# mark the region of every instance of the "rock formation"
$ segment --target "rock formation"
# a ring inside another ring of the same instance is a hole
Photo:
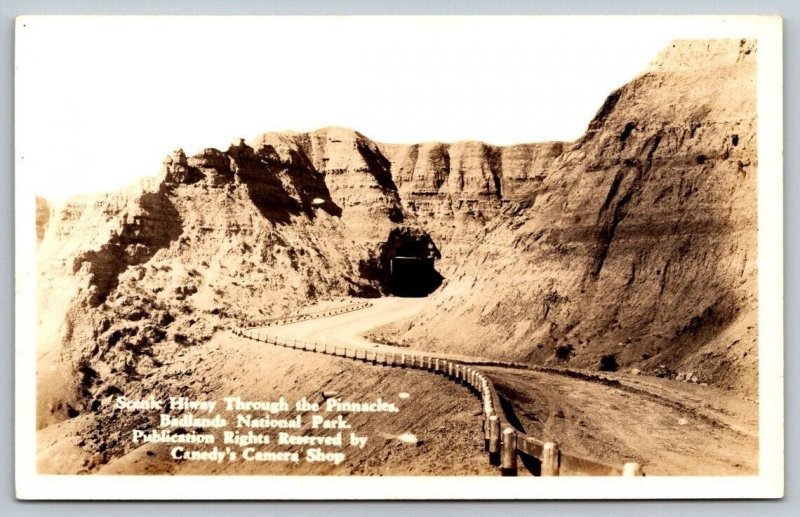
[[[638,368],[643,373],[666,375],[688,370],[701,382],[717,383],[751,394],[757,388],[755,44],[751,41],[675,41],[643,74],[610,95],[579,141],[495,146],[479,143],[380,144],[350,129],[328,128],[308,133],[268,133],[222,150],[208,149],[188,158],[180,149],[164,159],[162,174],[115,195],[75,199],[57,206],[37,201],[39,337],[39,426],[105,407],[109,396],[123,391],[128,395],[168,389],[157,373],[161,364],[235,320],[261,318],[322,298],[387,294],[386,258],[403,248],[439,256],[444,280],[420,318],[392,330],[392,339],[427,348],[553,365]]]
[[[756,180],[755,43],[750,41],[727,40],[721,41],[677,41],[664,51],[642,75],[610,95],[578,142],[521,152],[547,157],[540,179],[530,173],[515,175],[529,180],[518,188],[520,202],[486,224],[429,304],[429,309],[402,334],[403,339],[437,348],[468,353],[490,350],[498,356],[538,364],[566,365],[596,369],[613,362],[615,367],[635,367],[647,373],[671,376],[678,371],[695,371],[699,381],[719,384],[753,394],[757,388]],[[484,195],[490,199],[498,190],[485,183]],[[453,181],[438,180],[440,184],[452,187]],[[516,155],[505,149],[501,156]],[[428,181],[444,175],[433,173]]]
[[[209,148],[189,158],[179,149],[165,159],[161,175],[119,194],[90,198],[77,198],[53,208],[50,225],[43,214],[37,227],[44,235],[38,251],[40,329],[38,346],[41,351],[39,393],[40,425],[99,408],[134,380],[138,393],[155,387],[146,380],[174,354],[233,322],[262,318],[318,300],[344,296],[375,296],[386,292],[389,283],[378,269],[385,264],[386,245],[398,231],[427,245],[431,238],[412,220],[407,221],[386,162],[373,143],[353,131],[330,129],[303,135],[263,134],[252,147],[241,140],[224,151]]]

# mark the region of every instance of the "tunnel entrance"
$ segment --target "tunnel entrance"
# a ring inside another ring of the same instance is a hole
[[[394,256],[390,261],[390,287],[392,294],[397,296],[414,297],[422,297],[426,296],[436,289],[441,283],[441,277],[435,270],[433,257]]]
[[[441,258],[441,254],[429,234],[419,227],[411,226],[400,226],[391,229],[386,240],[377,244],[370,258],[359,261],[359,272],[364,279],[379,283],[379,291],[371,293],[372,296],[389,295],[409,297],[423,297],[430,294],[442,285],[444,278],[435,268],[435,261]]]

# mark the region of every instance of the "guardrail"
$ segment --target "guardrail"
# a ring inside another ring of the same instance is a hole
[[[232,330],[237,335],[265,343],[294,349],[319,353],[391,367],[418,369],[445,376],[453,381],[464,385],[482,400],[484,449],[488,454],[490,464],[499,467],[501,475],[516,476],[518,455],[525,455],[528,463],[532,463],[534,475],[548,476],[573,475],[612,476],[644,476],[641,464],[631,462],[616,466],[561,451],[555,442],[543,442],[516,429],[508,420],[502,410],[499,394],[486,374],[471,364],[418,353],[392,352],[329,344],[322,342],[282,338],[252,327]],[[340,312],[333,310],[306,313],[319,317],[357,310],[351,306]],[[355,304],[362,309],[372,304]],[[303,320],[287,318],[286,322],[294,322]],[[272,324],[279,319],[272,319]]]
[[[317,310],[293,315],[277,317],[266,319],[253,321],[243,324],[244,328],[251,328],[268,326],[283,325],[322,317],[326,317],[350,312],[372,306],[372,302],[358,302],[353,304],[341,307]]]

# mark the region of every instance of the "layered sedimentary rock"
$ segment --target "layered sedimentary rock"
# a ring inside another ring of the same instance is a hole
[[[388,257],[405,249],[438,257],[444,281],[421,316],[393,332],[392,339],[421,347],[545,364],[585,367],[634,367],[657,375],[693,372],[698,379],[753,393],[756,373],[756,193],[755,46],[751,41],[678,41],[655,60],[645,73],[610,95],[579,141],[495,146],[474,142],[382,145],[353,130],[328,128],[308,133],[268,133],[222,150],[207,149],[191,157],[179,150],[165,158],[161,175],[114,195],[76,199],[60,204],[37,203],[38,269],[39,425],[90,411],[103,411],[109,397],[122,391],[131,396],[166,387],[158,369],[183,348],[202,341],[232,321],[265,317],[323,297],[386,295]]]
[[[514,145],[505,147],[493,146],[479,142],[459,142],[454,144],[434,143],[407,145],[380,144],[380,149],[391,162],[392,176],[399,190],[404,207],[429,231],[443,251],[443,268],[448,271],[469,248],[489,222],[497,218],[504,207],[510,204],[526,203],[529,196],[543,180],[551,163],[562,153],[563,144],[559,142]]]
[[[755,43],[748,41],[677,41],[664,51],[642,75],[610,95],[581,139],[553,153],[540,182],[525,184],[528,203],[518,205],[511,216],[492,219],[472,248],[465,252],[426,312],[404,333],[404,339],[441,349],[470,353],[483,353],[535,363],[599,368],[636,367],[650,373],[672,376],[677,372],[693,372],[699,381],[720,383],[750,393],[756,390],[757,332],[756,166]]]
[[[405,218],[396,187],[392,180],[390,164],[371,140],[353,130],[331,127],[304,134],[269,133],[256,138],[252,145],[259,153],[268,154],[283,163],[291,163],[317,177],[326,193],[339,209],[342,220],[352,237],[359,242],[377,242],[385,239],[394,223],[402,223]]]
[[[235,321],[259,319],[321,299],[343,296],[375,296],[385,291],[388,282],[378,270],[383,246],[398,229],[426,238],[425,232],[406,219],[387,167],[371,154],[375,145],[350,130],[337,139],[337,130],[327,130],[305,135],[264,135],[252,146],[240,141],[224,151],[209,148],[189,158],[180,149],[165,158],[161,175],[116,195],[77,198],[48,209],[41,203],[37,231],[43,233],[38,255],[40,381],[38,394],[40,425],[103,408],[113,394],[155,390],[158,369],[183,347],[206,340],[212,333]],[[338,147],[346,137],[353,160],[336,162],[325,168],[327,144],[330,157],[348,153]]]

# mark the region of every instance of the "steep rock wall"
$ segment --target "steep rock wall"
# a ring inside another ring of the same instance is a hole
[[[610,95],[582,138],[551,159],[540,182],[525,184],[531,205],[519,205],[513,217],[493,218],[430,302],[429,310],[400,332],[404,340],[458,352],[481,353],[534,363],[599,368],[604,355],[608,364],[638,368],[661,375],[692,371],[704,382],[716,382],[751,394],[757,387],[756,190],[755,43],[748,41],[676,41],[639,77]]]
[[[442,251],[442,268],[449,272],[479,238],[486,225],[501,215],[505,208],[528,204],[529,195],[544,179],[551,164],[562,152],[564,144],[558,142],[514,145],[505,147],[493,146],[479,142],[460,142],[452,144],[434,143],[409,145],[379,144],[380,149],[391,163],[392,176],[398,188],[402,202],[408,213],[413,214],[433,237]]]
[[[165,158],[161,175],[114,195],[77,199],[58,205],[37,202],[39,338],[39,426],[87,411],[103,411],[111,394],[145,392],[161,381],[157,370],[185,347],[204,340],[232,319],[261,318],[313,300],[343,295],[374,296],[386,292],[385,264],[398,235],[420,242],[439,256],[444,282],[420,317],[393,332],[392,339],[423,347],[546,364],[596,368],[604,361],[661,375],[694,371],[700,378],[752,394],[756,381],[756,195],[755,44],[747,41],[675,42],[639,77],[610,95],[581,139],[572,143],[551,142],[500,147],[477,142],[407,144],[379,144],[350,129],[327,128],[309,133],[268,133],[222,150],[208,149],[188,158],[181,150]]]
[[[425,239],[426,233],[405,218],[387,169],[370,154],[372,144],[353,132],[347,134],[358,161],[335,164],[336,173],[314,167],[314,160],[322,162],[320,154],[308,151],[310,137],[322,137],[331,131],[302,136],[277,135],[261,138],[256,148],[240,142],[223,151],[209,148],[189,158],[179,150],[165,158],[161,175],[115,195],[78,198],[51,208],[48,224],[37,225],[43,234],[38,253],[39,331],[39,426],[90,411],[104,411],[114,393],[145,393],[157,383],[159,368],[186,347],[203,341],[232,321],[264,318],[314,301],[345,296],[376,296],[385,290],[385,280],[364,265],[378,264],[383,245],[398,228],[408,228]]]

